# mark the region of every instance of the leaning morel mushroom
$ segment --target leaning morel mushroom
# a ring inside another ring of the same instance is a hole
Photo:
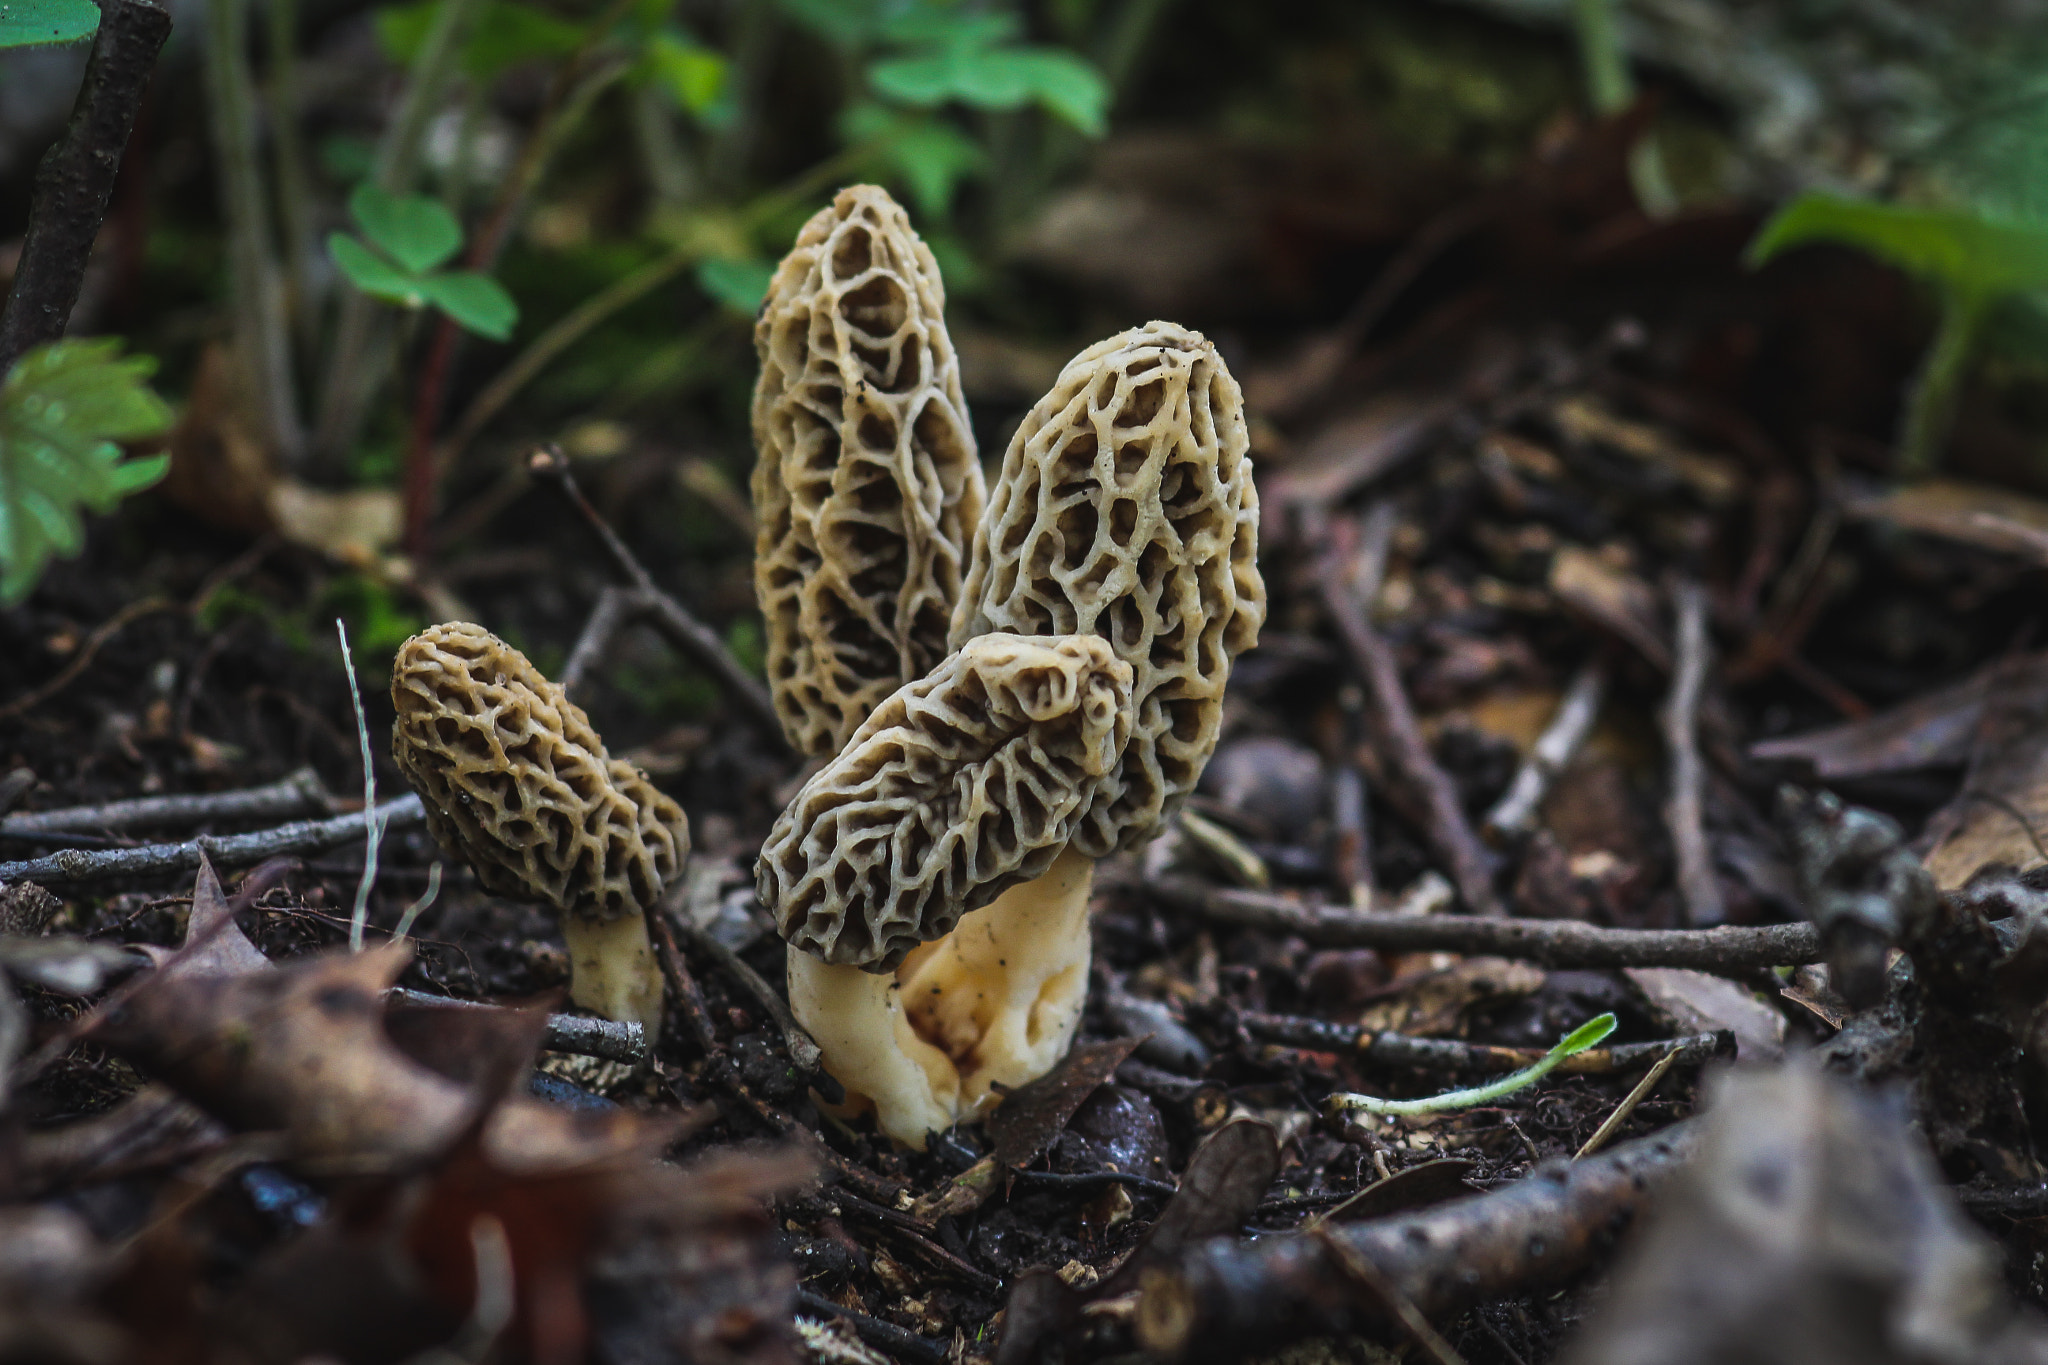
[[[936,263],[899,205],[881,188],[855,185],[809,221],[774,276],[755,330],[760,369],[752,412],[757,458],[752,487],[757,518],[756,588],[765,623],[767,675],[774,703],[794,748],[815,757],[837,752],[877,704],[905,682],[923,676],[946,655],[948,626],[984,493],[955,354],[943,320],[944,292]]]
[[[883,1133],[914,1147],[985,1105],[997,1084],[1016,1085],[1042,1074],[1063,1054],[1079,1021],[1087,977],[1087,861],[1065,853],[1075,828],[1116,768],[1131,730],[1131,669],[1098,637],[1032,638],[992,633],[971,641],[928,674],[885,699],[835,758],[805,784],[772,829],[757,866],[758,890],[788,941],[791,1004],[855,1106],[875,1105]],[[919,968],[966,913],[991,903],[1038,927],[1035,937],[1020,936],[959,1019],[932,1020],[912,986]]]
[[[614,1020],[642,1022],[652,1035],[660,1023],[663,986],[649,943],[643,913],[681,871],[690,847],[686,814],[631,764],[611,758],[584,713],[518,651],[475,624],[457,622],[432,626],[403,644],[393,663],[393,758],[423,802],[429,829],[443,848],[463,859],[492,894],[550,904],[560,915],[572,966],[571,1001]]]

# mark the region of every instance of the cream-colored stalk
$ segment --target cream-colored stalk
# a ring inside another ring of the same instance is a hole
[[[875,1111],[879,1130],[899,1143],[922,1150],[928,1134],[980,1116],[1000,1098],[996,1087],[1015,1088],[1045,1075],[1070,1046],[1084,1010],[1091,952],[1088,911],[1094,861],[1068,848],[1039,878],[1008,889],[986,908],[964,915],[950,934],[914,949],[893,972],[871,973],[859,967],[826,964],[799,949],[790,948],[788,975],[792,1010],[820,1045],[827,1069],[848,1091],[847,1112]]]
[[[641,1023],[650,1038],[657,1037],[662,1018],[664,983],[648,937],[644,916],[630,913],[608,920],[563,913],[560,921],[571,966],[570,1000],[576,1006],[615,1021]]]

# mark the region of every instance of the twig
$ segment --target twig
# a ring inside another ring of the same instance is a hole
[[[352,813],[321,821],[300,821],[267,830],[222,837],[205,836],[191,841],[102,850],[67,849],[36,859],[0,864],[0,883],[26,880],[45,885],[118,877],[136,877],[194,870],[199,864],[202,844],[216,867],[246,866],[271,857],[301,855],[331,849],[363,835],[364,815]],[[423,823],[424,811],[417,796],[410,794],[377,807],[376,815],[386,831]]]
[[[1811,923],[1719,927],[1701,930],[1638,930],[1601,928],[1581,921],[1372,914],[1299,903],[1280,895],[1214,887],[1178,877],[1145,883],[1147,892],[1166,902],[1220,922],[1296,934],[1317,947],[1366,947],[1395,952],[1450,952],[1526,959],[1551,968],[1678,967],[1740,977],[1761,968],[1821,961],[1820,934]]]
[[[1483,916],[1505,913],[1493,888],[1494,858],[1467,821],[1456,786],[1431,754],[1401,679],[1392,649],[1367,620],[1367,605],[1350,587],[1337,556],[1330,555],[1317,581],[1325,606],[1366,686],[1374,725],[1389,764],[1411,790],[1425,817],[1422,833],[1445,863],[1468,909]],[[1376,582],[1377,570],[1366,575]]]
[[[0,313],[0,378],[31,347],[61,339],[81,288],[90,256],[104,218],[133,124],[157,56],[173,26],[169,11],[150,0],[104,0],[99,26],[74,107],[63,135],[39,164],[29,220],[11,290]]]
[[[377,817],[374,766],[365,715],[343,621],[337,616],[336,628],[360,743],[364,790],[363,815],[365,830],[365,860],[354,903],[350,922],[349,943],[351,951],[362,952],[370,895],[375,884],[383,829]]]
[[[1704,589],[1696,583],[1681,583],[1674,591],[1677,620],[1676,657],[1672,687],[1660,720],[1671,763],[1671,789],[1664,813],[1677,858],[1677,879],[1690,925],[1713,926],[1726,922],[1726,908],[1703,827],[1702,794],[1704,771],[1697,745],[1697,724],[1712,649],[1707,634],[1707,601]]]
[[[844,1319],[860,1339],[870,1345],[927,1365],[945,1365],[950,1358],[947,1344],[920,1336],[881,1320],[845,1307],[810,1291],[801,1289],[796,1292],[795,1305],[799,1313]]]
[[[1486,833],[1499,839],[1509,839],[1528,833],[1552,784],[1576,756],[1597,720],[1605,694],[1606,670],[1598,659],[1584,666],[1570,684],[1553,719],[1537,741],[1505,793],[1482,822]]]
[[[679,649],[713,674],[779,748],[784,745],[781,726],[765,686],[735,660],[714,631],[690,614],[675,598],[662,591],[612,528],[581,493],[563,453],[556,447],[543,447],[529,457],[529,470],[535,478],[555,484],[585,518],[620,574],[628,580],[650,620]]]
[[[822,1050],[795,1018],[785,999],[729,946],[678,916],[671,922],[690,952],[709,957],[770,1017],[784,1037],[786,1047],[798,1072],[823,1094],[828,1103],[839,1103],[845,1098],[839,1083],[822,1069]]]
[[[1263,1354],[1302,1337],[1384,1333],[1399,1326],[1388,1295],[1360,1295],[1354,1257],[1371,1265],[1382,1283],[1421,1314],[1441,1316],[1483,1300],[1549,1288],[1583,1271],[1608,1247],[1669,1177],[1686,1163],[1698,1141],[1694,1127],[1685,1123],[1578,1163],[1548,1165],[1504,1188],[1395,1217],[1320,1229],[1317,1235],[1278,1235],[1247,1243],[1221,1239],[1198,1244],[1172,1262],[1149,1270],[1135,1319],[1140,1344],[1164,1356],[1187,1359],[1235,1359],[1255,1349]]]
[[[645,1058],[648,1048],[646,1033],[641,1024],[633,1021],[621,1022],[553,1012],[548,1017],[542,1045],[547,1049],[637,1064]],[[484,1002],[432,995],[405,988],[394,987],[386,993],[389,999],[409,1006],[476,1009],[501,1008]]]
[[[1051,1188],[1098,1189],[1111,1184],[1163,1196],[1171,1196],[1179,1191],[1176,1185],[1131,1173],[1114,1170],[1072,1173],[1065,1173],[1027,1169],[1014,1169],[1005,1173],[1006,1177],[1019,1183]]]
[[[93,630],[79,647],[65,667],[49,680],[0,707],[0,719],[8,719],[26,712],[61,691],[89,667],[99,650],[118,632],[137,619],[157,612],[177,609],[177,604],[166,599],[153,597],[129,603]]]
[[[608,584],[600,594],[557,680],[564,691],[573,694],[579,689],[585,674],[605,656],[618,632],[640,609],[639,599],[633,591]]]
[[[1587,1158],[1605,1146],[1644,1098],[1649,1095],[1678,1061],[1680,1050],[1674,1046],[1637,1084],[1580,1149],[1573,1155],[1575,1161]]]
[[[0,821],[0,834],[8,835],[66,831],[108,831],[196,824],[221,819],[272,819],[328,810],[332,805],[314,769],[307,766],[269,785],[233,791],[149,797],[15,815]]]
[[[1505,1072],[1531,1065],[1543,1056],[1543,1050],[1475,1044],[1456,1040],[1414,1037],[1389,1030],[1374,1031],[1359,1025],[1290,1016],[1243,1012],[1237,1016],[1253,1037],[1290,1046],[1323,1051],[1357,1051],[1365,1064],[1457,1074]],[[1733,1054],[1733,1034],[1724,1031],[1691,1035],[1665,1041],[1590,1048],[1566,1059],[1555,1068],[1558,1075],[1602,1075],[1622,1072],[1667,1058],[1693,1066]]]

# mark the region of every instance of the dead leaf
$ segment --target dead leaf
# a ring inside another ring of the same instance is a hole
[[[2038,1322],[2017,1317],[2004,1289],[1996,1245],[1959,1210],[1925,1144],[1906,1124],[1898,1106],[1827,1075],[1814,1063],[1802,1061],[1772,1071],[1736,1073],[1708,1114],[1706,1139],[1690,1166],[1661,1197],[1648,1228],[1619,1254],[1611,1300],[1561,1358],[1569,1365],[1713,1365],[1730,1360],[1775,1365],[1937,1365],[2043,1359],[2048,1343]]]
[[[1738,1059],[1747,1062],[1775,1062],[1783,1058],[1786,1023],[1782,1014],[1738,984],[1706,973],[1676,968],[1630,968],[1623,972],[1677,1033],[1690,1035],[1728,1030],[1735,1035]]]
[[[1660,615],[1658,594],[1644,580],[1618,567],[1596,551],[1569,544],[1558,549],[1550,565],[1549,588],[1561,602],[1593,624],[1630,643],[1660,670],[1669,671],[1671,657]]]
[[[278,531],[292,542],[318,551],[342,563],[359,568],[375,566],[381,553],[397,543],[402,529],[403,509],[399,494],[391,489],[370,488],[340,491],[321,489],[287,479],[276,482],[268,497],[268,512]]]
[[[1654,425],[1621,417],[1590,396],[1576,395],[1560,399],[1550,411],[1560,433],[1570,441],[1597,445],[1626,457],[1658,475],[1663,483],[1681,485],[1709,507],[1725,507],[1739,498],[1747,485],[1740,466],[1734,460],[1693,450]]]
[[[1008,1093],[987,1122],[997,1164],[1008,1169],[1021,1169],[1047,1150],[1082,1104],[1136,1049],[1141,1039],[1127,1038],[1083,1045],[1072,1050],[1049,1074]]]
[[[2036,690],[2048,690],[2048,651],[2000,661],[1957,683],[1922,694],[1898,706],[1857,721],[1803,734],[1759,742],[1751,747],[1751,757],[1765,761],[1801,761],[1811,764],[1815,776],[1822,780],[1847,779],[1940,766],[1960,766],[1968,761],[1987,701],[1999,676],[2007,670],[2023,671]]]
[[[1902,529],[1926,534],[1996,552],[2019,554],[2031,559],[2041,558],[2043,538],[2048,538],[2048,503],[2002,488],[1950,479],[1939,479],[1893,487],[1879,493],[1851,497],[1844,502],[1843,513],[1853,519],[1882,521]]]
[[[2000,864],[2021,872],[2048,862],[2042,836],[2048,832],[2048,688],[2041,684],[2038,659],[2031,655],[2007,661],[1992,683],[1976,733],[1962,789],[1952,801],[1930,818],[1923,837],[1932,841],[1923,863],[1941,890],[1959,889],[1985,868]]]
[[[1466,1180],[1477,1164],[1463,1159],[1446,1158],[1428,1161],[1381,1179],[1327,1211],[1316,1223],[1354,1222],[1395,1215],[1473,1193],[1477,1189]]]

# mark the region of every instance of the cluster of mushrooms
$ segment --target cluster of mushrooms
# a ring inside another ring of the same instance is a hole
[[[754,403],[757,596],[765,619],[769,689],[790,743],[821,763],[776,821],[757,862],[757,892],[788,944],[789,1002],[847,1095],[843,1115],[872,1110],[882,1133],[913,1148],[1052,1069],[1082,1018],[1090,967],[1088,904],[1094,862],[1154,836],[1193,790],[1216,743],[1232,659],[1255,643],[1266,605],[1256,561],[1258,512],[1241,393],[1211,342],[1160,321],[1105,339],[1074,358],[1016,431],[991,491],[976,457],[935,259],[885,190],[856,185],[808,222],[775,276],[755,330],[761,368]],[[662,991],[641,915],[680,871],[689,840],[684,814],[628,764],[608,757],[583,713],[515,651],[474,625],[439,625],[406,644],[394,666],[397,762],[424,799],[432,832],[496,893],[546,901],[560,909],[572,959],[572,1000],[607,1016],[658,1023]]]

